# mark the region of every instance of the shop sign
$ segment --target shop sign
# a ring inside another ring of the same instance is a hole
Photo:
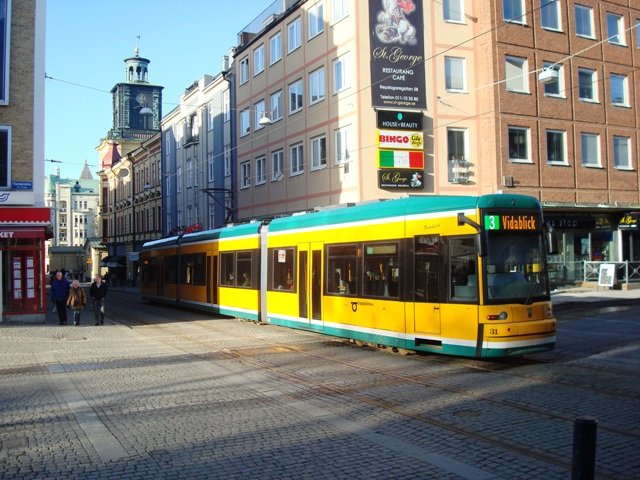
[[[379,188],[392,189],[408,189],[415,190],[424,188],[423,177],[423,171],[395,169],[385,169],[378,171]]]
[[[623,215],[618,224],[619,229],[638,229],[639,218],[638,218],[640,214],[636,213],[628,213]]]
[[[32,190],[33,188],[33,182],[29,181],[12,181],[12,189],[15,190]]]
[[[378,150],[378,164],[379,168],[419,169],[424,170],[424,151],[394,150]]]
[[[424,146],[424,135],[422,131],[409,131],[387,130],[377,130],[378,143],[379,149],[397,149],[422,150]]]
[[[586,230],[595,228],[596,224],[595,219],[593,216],[580,215],[544,214],[544,220],[553,228],[559,230]]]
[[[377,127],[381,129],[385,129],[408,130],[413,131],[422,130],[422,126],[423,116],[422,112],[395,111],[381,110],[377,110]]]

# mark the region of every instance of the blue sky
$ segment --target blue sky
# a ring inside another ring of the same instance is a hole
[[[45,81],[46,92],[45,135],[45,159],[59,160],[63,163],[45,162],[45,174],[54,173],[59,165],[63,177],[78,178],[86,159],[94,175],[98,170],[98,155],[95,149],[112,126],[112,97],[110,90],[115,84],[125,80],[124,59],[133,56],[139,34],[140,56],[150,59],[149,82],[163,86],[163,114],[168,113],[179,101],[180,94],[194,81],[206,74],[216,75],[220,71],[221,59],[237,41],[237,33],[271,4],[273,0],[244,0],[240,2],[216,0],[48,0],[47,8],[46,75],[53,78]]]

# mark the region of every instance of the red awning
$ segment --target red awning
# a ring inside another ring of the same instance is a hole
[[[43,223],[50,223],[50,208],[10,207],[2,207],[0,210],[0,225],[9,223],[16,224]]]

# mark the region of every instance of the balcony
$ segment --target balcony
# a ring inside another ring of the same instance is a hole
[[[470,182],[470,178],[471,174],[470,170],[471,164],[468,160],[464,159],[449,159],[448,162],[448,179],[449,183],[460,184],[466,184]]]

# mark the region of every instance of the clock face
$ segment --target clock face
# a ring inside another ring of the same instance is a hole
[[[146,106],[147,102],[147,96],[143,93],[138,93],[137,97],[136,95],[136,100],[140,106]]]

